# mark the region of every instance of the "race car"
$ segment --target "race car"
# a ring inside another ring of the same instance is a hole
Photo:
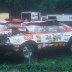
[[[26,32],[22,34],[16,34],[15,36],[15,34],[11,36],[6,38],[7,39],[9,40],[7,40],[5,45],[8,45],[9,46],[12,45],[11,48],[8,47],[7,50],[9,49],[9,51],[13,52],[17,52],[18,53],[22,56],[28,59],[31,57],[36,56],[38,52],[38,50],[42,49],[47,48],[47,49],[51,47],[55,48],[55,47],[59,48],[59,47],[63,48],[61,47],[68,49],[72,52],[72,28],[69,26],[65,24],[57,22],[58,21],[47,21],[43,22],[39,21],[41,22],[36,22],[24,23],[25,28],[24,26],[25,30],[26,28]],[[3,44],[0,45],[2,46]],[[0,48],[1,49],[3,47]]]

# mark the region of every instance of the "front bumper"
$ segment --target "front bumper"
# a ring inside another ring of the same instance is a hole
[[[13,47],[15,47],[11,44],[8,45],[4,44],[5,45],[0,44],[0,54],[3,54],[9,52],[13,52]]]

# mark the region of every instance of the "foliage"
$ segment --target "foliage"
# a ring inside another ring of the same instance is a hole
[[[71,55],[67,55],[65,54],[63,55],[57,55],[53,56],[43,57],[37,60],[32,62],[30,66],[28,63],[28,61],[25,61],[25,60],[19,63],[11,62],[13,61],[9,62],[10,61],[6,62],[6,60],[5,58],[3,63],[2,61],[4,60],[0,61],[0,72],[2,71],[3,72],[14,72],[12,71],[17,72],[72,72],[72,56]],[[12,58],[11,59],[12,61]],[[16,60],[16,62],[17,62],[17,61]]]
[[[43,13],[71,13],[72,11],[72,0],[0,0],[0,10],[1,12],[5,11],[3,12],[7,11],[6,12],[14,13],[15,16],[16,14],[21,12],[22,11],[39,11]]]

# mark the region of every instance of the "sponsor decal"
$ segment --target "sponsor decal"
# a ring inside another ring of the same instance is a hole
[[[23,43],[24,41],[25,43],[24,36],[12,36],[7,38],[11,39],[10,40],[11,45],[12,44],[16,44],[19,45]]]
[[[13,43],[17,43],[15,44],[20,43],[20,39],[16,38],[13,38]]]
[[[33,39],[33,35],[29,34],[25,35],[24,34],[24,39],[27,40],[32,40]]]
[[[16,45],[20,44],[19,45],[23,43],[23,40],[20,38],[15,38],[11,37],[13,38],[8,38],[10,39],[10,43],[13,44],[18,44]]]
[[[41,36],[40,35],[36,35],[37,41],[39,44],[41,41]]]

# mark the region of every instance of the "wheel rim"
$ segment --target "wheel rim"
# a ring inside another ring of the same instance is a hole
[[[26,45],[23,49],[23,56],[28,59],[28,58],[32,56],[32,49],[27,46]]]

